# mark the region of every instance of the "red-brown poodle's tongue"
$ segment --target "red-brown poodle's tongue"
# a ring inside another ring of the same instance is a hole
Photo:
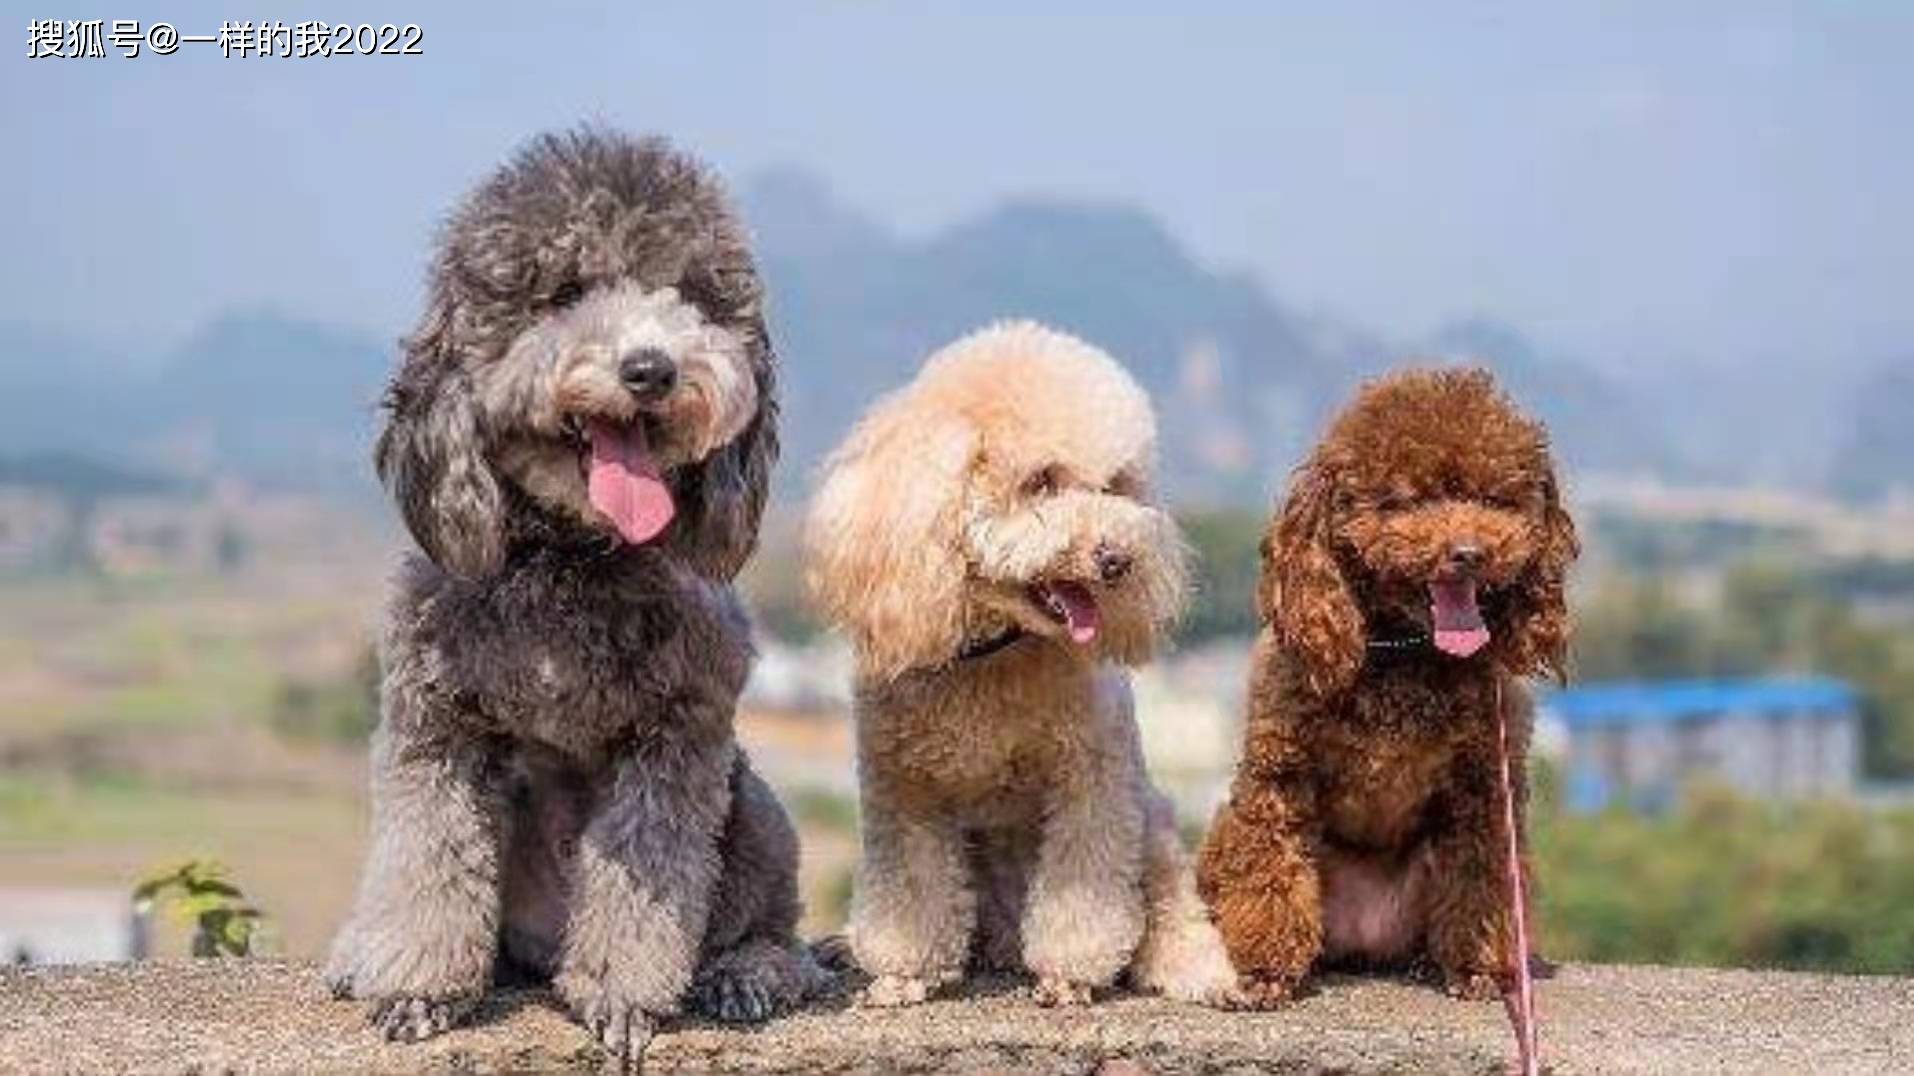
[[[642,421],[634,421],[625,427],[594,420],[590,425],[591,458],[589,468],[588,493],[592,506],[612,521],[624,539],[631,544],[641,544],[653,539],[669,524],[675,513],[675,504],[648,445]]]
[[[1435,645],[1442,651],[1456,657],[1468,657],[1482,648],[1490,640],[1490,633],[1485,625],[1478,606],[1475,581],[1468,579],[1436,581],[1429,585]]]
[[[1068,581],[1055,581],[1037,584],[1034,589],[1052,616],[1066,625],[1074,642],[1083,645],[1093,641],[1100,627],[1100,612],[1094,597],[1084,585]]]

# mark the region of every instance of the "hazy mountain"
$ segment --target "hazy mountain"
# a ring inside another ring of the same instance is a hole
[[[396,348],[391,343],[338,327],[261,312],[243,312],[223,316],[192,335],[168,357],[153,388],[155,409],[170,418],[165,431],[169,448],[188,469],[210,471],[229,465],[266,480],[340,485],[370,475],[369,450],[377,401]]]
[[[1360,327],[1288,310],[1248,276],[1218,273],[1196,262],[1152,217],[1134,210],[1047,202],[1016,202],[921,241],[895,239],[834,200],[823,186],[796,173],[781,173],[745,188],[744,199],[772,290],[774,327],[785,357],[790,459],[808,465],[835,440],[871,397],[904,382],[928,351],[996,317],[1034,316],[1084,336],[1120,357],[1157,399],[1168,482],[1179,496],[1200,499],[1260,497],[1280,485],[1284,472],[1314,438],[1322,420],[1360,378],[1412,359],[1482,361],[1498,371],[1513,394],[1549,419],[1572,464],[1601,470],[1666,468],[1670,459],[1663,437],[1641,419],[1624,390],[1581,363],[1547,354],[1512,330],[1483,319],[1457,324],[1428,342],[1391,343]]]
[[[785,359],[789,458],[802,465],[814,462],[873,397],[906,381],[929,351],[986,322],[1007,317],[1037,317],[1097,342],[1121,356],[1159,399],[1166,431],[1165,462],[1187,493],[1236,494],[1262,489],[1268,459],[1292,454],[1304,435],[1297,421],[1338,379],[1341,371],[1311,348],[1300,325],[1247,279],[1218,277],[1194,263],[1155,221],[1135,211],[1058,204],[1016,203],[921,242],[905,242],[884,235],[831,201],[822,189],[783,177],[768,188],[755,184],[745,195],[771,290],[774,329]]]
[[[1677,464],[1665,433],[1643,414],[1627,388],[1596,373],[1591,366],[1578,360],[1543,354],[1536,344],[1511,327],[1479,316],[1443,327],[1426,344],[1427,351],[1448,359],[1479,362],[1493,369],[1506,390],[1548,424],[1558,457],[1579,472],[1666,472]]]
[[[1248,276],[1217,271],[1198,262],[1151,216],[1129,208],[1038,201],[1014,202],[926,238],[897,237],[836,200],[804,172],[780,170],[745,186],[742,198],[769,282],[772,326],[784,367],[786,465],[778,480],[786,498],[802,495],[810,469],[873,397],[903,383],[932,349],[996,318],[1033,316],[1082,335],[1119,356],[1157,398],[1167,487],[1182,500],[1258,500],[1273,490],[1358,379],[1408,361],[1482,361],[1496,369],[1513,395],[1549,421],[1570,471],[1671,470],[1678,464],[1662,416],[1636,391],[1485,317],[1456,323],[1422,341],[1393,341],[1345,319],[1293,311]],[[0,453],[60,450],[196,476],[228,472],[280,484],[370,490],[368,452],[377,394],[395,351],[390,339],[254,310],[220,316],[164,355],[133,355],[64,336],[0,325]]]
[[[364,485],[372,411],[391,351],[377,340],[347,330],[265,312],[239,312],[220,317],[158,357],[111,349],[81,339],[13,326],[0,327],[0,452],[18,456],[52,452],[193,476],[228,473],[277,484],[339,489]]]
[[[1914,407],[1914,357],[1881,367],[1864,379],[1849,406],[1850,419],[1844,439],[1834,459],[1830,477],[1833,487],[1846,496],[1868,500],[1893,491],[1914,492]]]

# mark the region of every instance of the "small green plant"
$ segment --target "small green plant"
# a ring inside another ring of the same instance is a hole
[[[136,911],[144,916],[157,906],[177,920],[194,925],[191,950],[194,957],[252,956],[255,935],[265,917],[226,876],[226,869],[216,861],[195,859],[168,871],[149,876],[137,885],[133,893]]]

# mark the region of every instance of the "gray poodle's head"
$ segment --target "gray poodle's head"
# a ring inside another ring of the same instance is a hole
[[[376,463],[416,540],[438,565],[463,576],[495,573],[515,547],[531,544],[642,545],[664,549],[712,578],[730,578],[753,547],[777,443],[773,358],[762,317],[760,284],[742,226],[712,175],[660,139],[637,140],[594,127],[538,137],[465,199],[444,226],[429,282],[429,303],[386,395],[387,422],[376,447]]]

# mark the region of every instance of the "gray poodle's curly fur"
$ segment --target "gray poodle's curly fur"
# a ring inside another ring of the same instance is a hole
[[[570,1010],[611,1049],[629,1058],[683,1001],[722,1020],[758,1020],[803,1001],[825,975],[797,939],[796,839],[786,814],[734,741],[733,710],[752,658],[748,623],[730,582],[752,550],[777,445],[774,361],[761,313],[761,286],[743,230],[713,176],[663,143],[589,128],[537,138],[460,204],[445,226],[430,277],[429,303],[389,389],[376,464],[425,556],[409,556],[391,590],[382,638],[382,715],[373,740],[373,831],[355,906],[332,951],[327,972],[338,993],[371,1001],[373,1021],[391,1038],[420,1039],[458,1023],[503,969],[549,978]],[[602,435],[637,446],[637,473],[672,509],[602,511],[594,469]]]

